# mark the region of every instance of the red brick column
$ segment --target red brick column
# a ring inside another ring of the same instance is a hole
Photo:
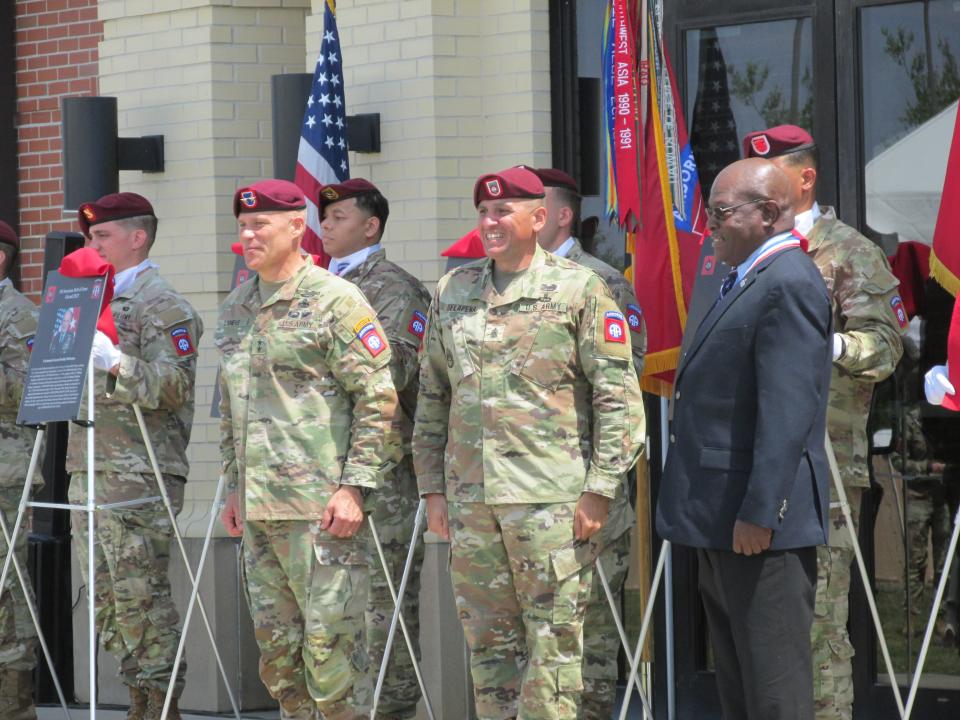
[[[63,167],[61,154],[60,99],[64,97],[96,95],[98,86],[98,44],[103,35],[102,23],[97,18],[97,0],[16,0],[16,57],[19,211],[19,223],[22,243],[21,266],[22,289],[36,298],[40,294],[44,235],[51,231],[76,230],[75,214],[63,212]]]

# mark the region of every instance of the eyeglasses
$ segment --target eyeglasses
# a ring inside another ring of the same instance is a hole
[[[756,198],[732,206],[722,207],[723,206],[713,207],[707,207],[706,212],[710,218],[717,222],[722,222],[731,216],[736,209],[747,205],[764,202],[768,202],[769,198]]]

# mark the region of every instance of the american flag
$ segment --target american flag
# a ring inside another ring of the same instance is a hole
[[[326,184],[341,182],[349,178],[346,130],[346,112],[341,53],[336,21],[335,0],[325,0],[324,31],[311,88],[311,93],[307,99],[298,153],[295,182],[307,196],[308,219],[303,246],[308,253],[321,256],[325,267],[330,259],[323,252],[320,236],[320,220],[316,203],[320,187]]]

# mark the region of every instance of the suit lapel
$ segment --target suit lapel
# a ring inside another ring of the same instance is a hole
[[[704,318],[696,330],[694,338],[688,350],[681,359],[677,374],[678,379],[693,357],[702,346],[706,338],[720,319],[724,316],[731,306],[741,298],[755,283],[760,273],[764,272],[774,262],[783,255],[795,249],[789,249],[774,254],[763,260],[729,291],[727,295],[714,305]]]
[[[681,374],[684,367],[697,352],[710,332],[716,324],[736,301],[754,284],[757,274],[761,269],[759,268],[755,271],[751,271],[746,278],[739,282],[718,302],[714,305],[704,318],[695,333],[694,339],[684,358],[680,368]]]

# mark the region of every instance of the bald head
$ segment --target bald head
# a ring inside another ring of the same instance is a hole
[[[717,177],[711,189],[710,202],[709,225],[718,259],[732,266],[738,265],[770,237],[792,229],[794,222],[794,212],[791,206],[790,182],[785,173],[770,161],[760,158],[748,158],[728,165]]]
[[[729,185],[738,201],[765,198],[775,202],[782,217],[778,219],[776,232],[782,232],[792,228],[793,212],[791,208],[789,179],[783,171],[771,161],[761,158],[747,158],[733,163],[724,168],[714,181],[714,189],[719,185]]]

